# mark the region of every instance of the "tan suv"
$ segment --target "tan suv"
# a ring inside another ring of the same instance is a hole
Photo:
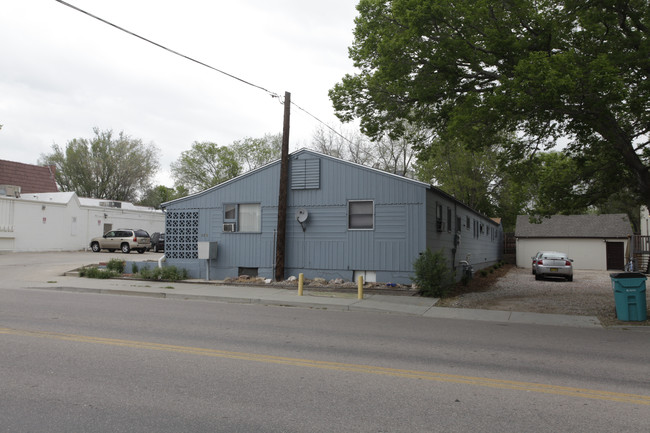
[[[136,250],[140,255],[151,248],[151,242],[149,234],[145,230],[139,229],[135,230],[131,229],[116,229],[108,232],[101,237],[92,238],[90,245],[93,252],[99,252],[103,249],[113,252],[119,249],[124,253],[130,253],[131,250]]]

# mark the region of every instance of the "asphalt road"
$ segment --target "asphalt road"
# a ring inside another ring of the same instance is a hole
[[[275,307],[27,290],[3,286],[0,292],[0,432],[182,432],[463,432],[470,431],[493,432],[645,432],[650,424],[649,334],[620,330],[569,328],[447,320],[362,312],[342,312]]]
[[[542,326],[443,319],[367,312],[340,311],[46,291],[36,289],[59,272],[116,255],[84,253],[0,254],[0,432],[254,432],[551,432],[646,432],[650,423],[650,334],[636,330]]]

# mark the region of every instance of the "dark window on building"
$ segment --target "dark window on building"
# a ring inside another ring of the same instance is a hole
[[[372,229],[374,228],[374,202],[370,200],[348,201],[348,228],[357,230]]]
[[[439,232],[443,231],[444,227],[443,216],[443,206],[437,202],[436,203],[436,230]]]

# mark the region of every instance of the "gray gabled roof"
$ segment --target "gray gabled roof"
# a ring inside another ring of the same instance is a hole
[[[426,183],[388,172],[378,169],[366,166],[321,153],[312,149],[302,148],[289,154],[289,159],[292,159],[302,154],[308,154],[322,158],[330,159],[338,162],[344,164],[381,175],[391,177],[397,181],[408,182],[426,188],[433,189],[443,194],[464,205],[464,204],[435,187]],[[230,184],[234,183],[243,178],[254,175],[258,172],[264,170],[273,165],[280,165],[280,160],[278,159],[267,164],[228,180],[220,184],[211,187],[205,190],[160,204],[164,208],[174,203],[184,201],[202,195],[209,193],[211,191],[225,187]]]
[[[336,161],[336,162],[347,165],[383,176],[391,177],[397,181],[410,183],[435,192],[446,197],[473,212],[490,220],[497,226],[501,224],[500,219],[496,219],[486,216],[437,187],[430,184],[419,181],[371,167],[366,166],[321,153],[312,149],[302,148],[289,154],[289,159],[295,158],[303,154],[307,154]],[[251,176],[274,165],[280,165],[280,160],[276,160],[250,171],[205,190],[161,204],[161,208],[165,208],[173,204],[197,197],[211,192],[236,182],[244,177]]]
[[[542,216],[540,224],[530,222],[529,216],[521,215],[517,217],[515,233],[515,237],[524,238],[625,238],[632,235],[633,231],[629,220],[626,214],[602,214],[600,215],[555,215],[548,218]]]

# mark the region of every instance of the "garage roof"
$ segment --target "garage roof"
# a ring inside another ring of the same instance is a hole
[[[522,215],[517,217],[515,233],[515,237],[524,238],[626,238],[632,235],[633,231],[627,214],[603,214],[599,215],[555,215],[550,217],[541,217],[541,223],[530,222],[530,216]]]

